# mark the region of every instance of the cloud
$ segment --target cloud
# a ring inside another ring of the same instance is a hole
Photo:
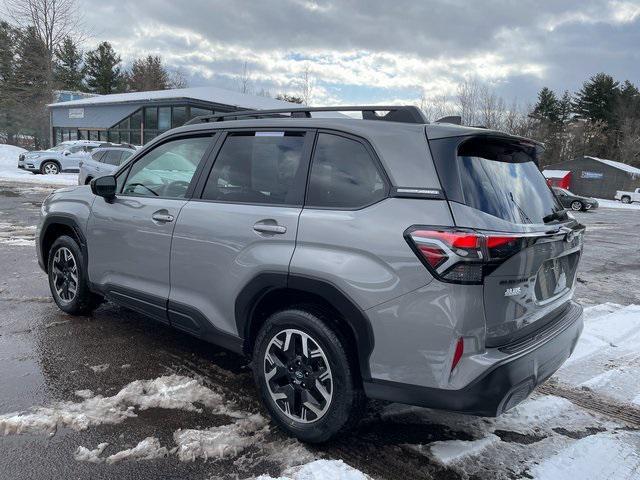
[[[315,79],[315,103],[383,102],[387,99],[404,99],[454,94],[459,82],[470,77],[478,78],[513,97],[529,100],[542,85],[575,91],[584,79],[602,69],[632,79],[639,77],[637,45],[640,17],[640,1],[551,0],[487,1],[440,0],[425,2],[417,0],[327,0],[271,0],[251,1],[193,0],[186,2],[163,0],[139,0],[135,2],[103,2],[96,0],[84,0],[81,7],[87,14],[87,21],[95,35],[93,43],[109,39],[127,61],[146,53],[160,54],[171,67],[183,69],[193,84],[213,84],[233,89],[246,61],[255,90],[294,93],[299,90],[301,73],[307,66]]]

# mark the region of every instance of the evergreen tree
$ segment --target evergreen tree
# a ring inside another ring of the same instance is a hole
[[[560,115],[560,104],[554,92],[547,87],[543,87],[538,94],[538,101],[534,107],[533,112],[534,117],[542,121],[553,123],[557,123]]]
[[[572,99],[571,94],[566,89],[562,97],[558,102],[558,121],[562,124],[567,124],[571,118],[572,112]]]
[[[165,69],[159,56],[148,55],[147,57],[134,60],[131,70],[128,75],[128,88],[132,91],[143,91],[164,90],[171,87],[169,75],[166,69]]]
[[[18,34],[18,39],[15,58],[14,85],[15,113],[21,127],[21,133],[32,136],[35,147],[43,147],[49,144],[49,135],[47,106],[53,99],[53,91],[50,56],[45,43],[41,40],[34,28],[29,27]]]
[[[602,122],[611,128],[615,127],[616,123],[615,109],[619,92],[619,82],[615,81],[611,76],[604,73],[598,73],[583,84],[582,89],[575,94],[574,111],[580,118],[596,122],[598,121]]]
[[[0,22],[0,141],[12,142],[14,134],[16,133],[14,116],[15,108],[15,50],[17,33],[15,29],[6,22]]]
[[[100,94],[109,94],[124,91],[125,83],[126,79],[120,68],[121,58],[114,50],[110,43],[105,41],[98,46],[95,50],[87,52],[85,56],[86,74],[86,82],[87,88],[90,92]]]
[[[84,90],[84,68],[82,63],[83,55],[77,46],[71,38],[67,37],[55,52],[54,79],[58,87],[65,90],[80,91]]]

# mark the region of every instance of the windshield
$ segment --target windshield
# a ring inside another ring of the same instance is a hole
[[[55,146],[47,150],[51,151],[62,151],[66,150],[71,146],[69,145],[62,144]]]
[[[458,150],[461,184],[465,202],[469,206],[512,223],[525,224],[540,224],[562,209],[556,200],[534,160],[534,147],[511,141],[481,137],[472,139],[462,144]]]

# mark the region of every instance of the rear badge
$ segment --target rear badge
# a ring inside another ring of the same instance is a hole
[[[507,297],[516,296],[521,294],[522,292],[522,288],[520,287],[515,287],[511,288],[508,288],[505,292],[504,296]]]

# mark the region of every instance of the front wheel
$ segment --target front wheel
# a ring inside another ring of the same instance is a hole
[[[623,196],[621,200],[623,202],[621,203],[630,204],[631,202],[631,200],[629,196]]]
[[[60,309],[66,313],[73,315],[85,315],[91,312],[100,304],[101,298],[91,292],[88,286],[88,280],[84,265],[84,259],[81,249],[75,240],[68,236],[60,236],[53,244],[49,252],[47,273],[49,280],[50,289],[54,300]]]
[[[256,339],[253,360],[254,375],[262,401],[277,425],[287,433],[305,442],[318,443],[326,441],[354,425],[361,414],[364,404],[364,397],[356,383],[355,372],[346,352],[347,343],[339,332],[331,328],[324,313],[302,307],[278,312],[267,319]]]
[[[57,163],[52,161],[46,161],[41,167],[41,172],[44,174],[51,174],[56,175],[60,173],[60,169]]]
[[[571,203],[571,206],[572,210],[576,211],[580,211],[583,210],[583,204],[579,201],[575,201]]]

